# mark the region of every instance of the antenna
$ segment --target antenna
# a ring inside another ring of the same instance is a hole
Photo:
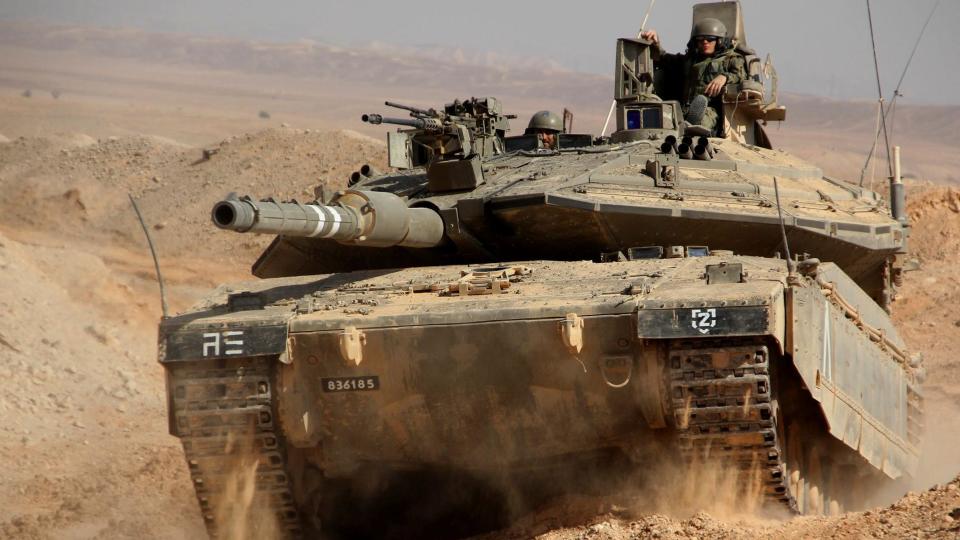
[[[569,109],[565,108],[563,110],[563,133],[573,133],[573,113]]]
[[[152,256],[159,285],[161,301],[162,315],[164,319],[168,318],[168,307],[166,299],[164,281],[161,272],[153,241],[151,236],[136,202],[132,194],[128,193],[128,197],[146,237],[150,251]]]
[[[937,0],[930,12],[920,32],[902,72],[890,102],[886,110],[882,113],[884,121],[891,112],[895,113],[895,107],[898,97],[903,95],[900,91],[901,87],[911,63],[928,26],[941,1]],[[864,182],[865,172],[871,161],[879,138],[880,124],[881,119],[878,111],[878,116],[877,121],[878,125],[875,130],[875,137],[860,175],[859,184],[862,188]],[[891,117],[891,125],[894,123]],[[891,132],[893,130],[893,126],[891,126]]]
[[[777,177],[775,175],[773,178],[777,208],[782,236],[782,241],[786,255],[786,259],[788,272],[788,280],[792,279],[795,273],[794,262],[791,255],[785,230],[785,226],[779,193]]]
[[[893,169],[891,160],[889,139],[886,124],[886,115],[882,114],[884,109],[883,105],[884,101],[882,92],[874,30],[872,19],[872,13],[870,4],[870,0],[866,0],[868,19],[876,78],[878,97],[878,104],[887,157],[889,176],[893,177]]]

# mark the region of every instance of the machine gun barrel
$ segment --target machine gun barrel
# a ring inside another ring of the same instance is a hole
[[[347,244],[381,247],[401,246],[410,247],[434,247],[444,240],[444,224],[439,214],[429,208],[409,208],[401,198],[391,193],[355,190],[346,190],[328,205],[314,203],[302,204],[296,202],[254,201],[248,197],[230,197],[215,204],[211,213],[212,220],[217,227],[238,232],[268,234],[330,239]]]
[[[418,116],[436,116],[436,111],[432,110],[418,108],[389,101],[385,101],[384,104],[387,106],[400,109],[409,111],[414,114]]]
[[[365,114],[361,116],[361,121],[375,125],[384,124],[382,123],[408,126],[428,131],[442,131],[443,127],[442,123],[438,120],[433,118],[409,118],[411,119],[386,117],[378,114]]]

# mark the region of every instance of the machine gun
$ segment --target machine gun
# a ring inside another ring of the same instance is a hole
[[[427,172],[428,188],[433,192],[440,192],[473,189],[484,182],[481,164],[482,159],[504,152],[503,135],[510,129],[508,120],[517,116],[502,114],[500,102],[494,98],[471,98],[463,101],[457,100],[444,106],[443,110],[425,109],[386,101],[384,105],[408,111],[412,118],[385,117],[379,114],[363,114],[362,121],[373,125],[390,124],[412,128],[388,133],[389,166],[403,169],[424,166]]]

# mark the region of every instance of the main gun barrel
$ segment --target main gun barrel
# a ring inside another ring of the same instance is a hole
[[[375,125],[386,124],[391,124],[408,126],[429,131],[442,131],[443,127],[442,123],[438,120],[433,118],[401,118],[385,117],[379,114],[365,114],[361,116],[361,121]]]
[[[330,205],[316,204],[301,204],[296,202],[254,201],[247,197],[241,198],[231,197],[216,203],[211,212],[212,220],[217,227],[240,232],[332,239],[342,243],[378,247],[402,246],[409,247],[434,247],[444,240],[444,224],[440,215],[428,208],[409,208],[402,199],[391,193],[355,190],[348,190],[341,193]]]

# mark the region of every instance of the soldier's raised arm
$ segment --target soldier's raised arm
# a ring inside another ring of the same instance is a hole
[[[654,61],[658,61],[665,57],[669,56],[663,48],[658,34],[656,30],[653,29],[641,32],[640,37],[642,39],[652,41],[651,52],[651,56]]]

